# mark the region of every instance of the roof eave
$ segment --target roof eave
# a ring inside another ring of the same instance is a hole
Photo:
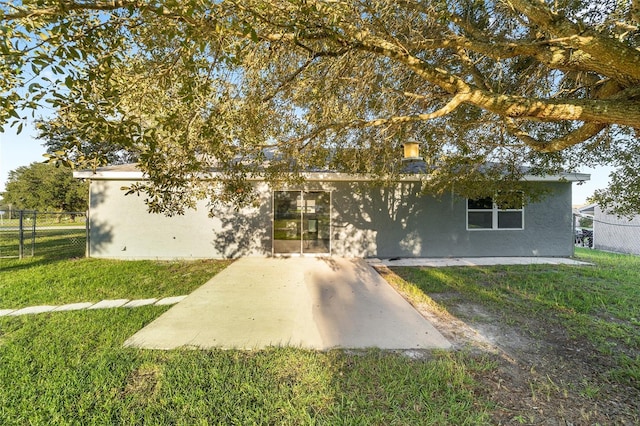
[[[582,182],[589,181],[591,176],[590,174],[582,173],[574,173],[564,172],[559,174],[542,176],[532,175],[525,175],[522,179],[523,181],[540,182],[561,182],[565,181],[572,182]]]
[[[73,171],[73,177],[80,179],[103,180],[143,180],[147,179],[146,175],[141,171],[96,170],[98,171],[85,170],[87,171]],[[339,182],[345,181],[352,182],[366,182],[375,180],[371,175],[363,174],[324,172],[309,172],[301,174],[307,181],[316,181]],[[522,178],[523,181],[536,182],[582,182],[590,180],[590,175],[581,173],[559,173],[561,174],[544,176],[526,175]],[[399,176],[396,180],[403,182],[418,182],[424,179],[424,175],[414,174],[406,174]],[[207,174],[202,174],[202,178],[207,179],[217,178],[222,176],[222,174],[214,172]],[[251,176],[247,178],[252,181],[260,181],[264,179],[259,176]]]

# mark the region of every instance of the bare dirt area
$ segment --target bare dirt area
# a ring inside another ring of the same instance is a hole
[[[640,425],[640,390],[630,386],[625,386],[608,379],[610,359],[597,353],[588,340],[569,337],[558,318],[522,318],[516,313],[490,309],[474,300],[470,300],[458,292],[428,294],[432,299],[446,309],[439,310],[428,304],[413,305],[452,343],[455,350],[466,351],[472,356],[488,357],[495,362],[496,367],[483,373],[477,373],[475,378],[481,385],[483,396],[494,402],[493,423],[501,425]]]
[[[470,350],[474,353],[489,353],[495,360],[497,368],[475,378],[482,383],[487,397],[496,404],[493,420],[498,424],[586,425],[635,425],[640,424],[640,393],[637,389],[613,383],[607,379],[607,359],[597,355],[589,342],[568,337],[564,329],[553,319],[514,318],[507,312],[490,312],[483,306],[471,300],[465,300],[458,294],[432,294],[432,298],[446,306],[449,313],[437,312],[426,306],[418,307],[424,314],[429,309],[429,318],[435,325],[452,343],[458,350]]]

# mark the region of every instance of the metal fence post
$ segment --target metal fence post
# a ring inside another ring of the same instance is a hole
[[[19,212],[19,227],[18,231],[19,235],[19,259],[23,259],[24,251],[24,245],[23,224],[23,213],[24,213],[21,209]]]
[[[33,258],[35,251],[35,247],[36,229],[37,215],[37,211],[33,211],[33,220],[31,238],[31,255]]]

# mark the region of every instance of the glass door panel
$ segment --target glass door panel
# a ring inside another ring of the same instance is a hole
[[[273,250],[274,254],[317,253],[326,254],[330,253],[330,193],[322,191],[274,191]]]
[[[302,249],[303,253],[330,253],[330,192],[316,191],[314,192],[305,192],[303,198],[304,206],[302,218],[303,231],[302,236],[303,240]]]
[[[273,226],[274,230],[273,245],[273,249],[274,253],[301,253],[301,235],[302,193],[299,191],[274,191],[274,221]]]

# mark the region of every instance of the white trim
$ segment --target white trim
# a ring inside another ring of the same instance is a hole
[[[89,170],[77,171],[73,171],[73,177],[80,179],[105,180],[144,180],[148,178],[142,171],[136,170],[117,170],[118,166],[112,168],[108,167],[94,171]],[[341,182],[345,181],[350,182],[364,182],[376,180],[370,175],[364,174],[344,173],[330,172],[312,172],[302,173],[302,176],[308,181]],[[520,181],[535,182],[559,182],[563,181],[572,182],[581,182],[590,180],[590,174],[574,173],[561,173],[556,175],[540,176],[525,175]],[[402,182],[419,182],[425,180],[424,176],[420,174],[410,175],[405,174],[398,177],[395,181]],[[199,174],[202,179],[213,179],[222,177],[223,173],[215,172]],[[263,177],[258,175],[250,176],[247,179],[251,181],[264,181]]]
[[[539,182],[559,182],[563,181],[572,182],[582,182],[589,181],[591,177],[591,174],[581,173],[572,173],[562,172],[555,175],[539,176],[529,175],[525,175],[520,181]]]
[[[492,209],[469,209],[469,199],[466,199],[466,208],[465,212],[466,216],[466,231],[520,231],[525,229],[525,210],[524,206],[519,209],[499,209],[496,203],[492,201]],[[469,228],[469,212],[491,212],[492,226],[491,228]],[[517,228],[503,228],[499,227],[499,214],[502,212],[521,212],[521,227]]]

